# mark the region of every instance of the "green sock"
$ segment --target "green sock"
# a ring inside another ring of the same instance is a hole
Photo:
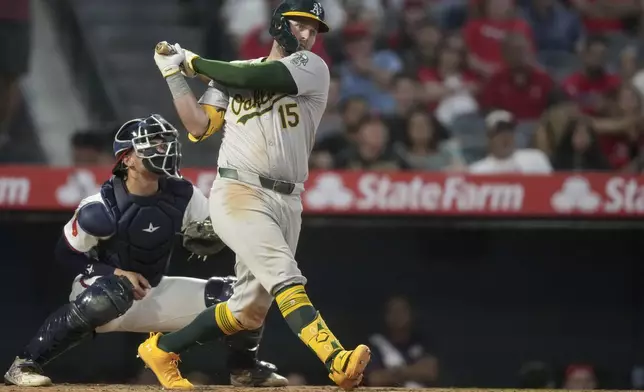
[[[166,352],[180,353],[189,348],[201,342],[202,343],[222,337],[224,333],[217,323],[215,316],[215,310],[216,306],[212,306],[201,313],[189,324],[180,330],[163,335],[158,339],[158,347],[162,350]]]

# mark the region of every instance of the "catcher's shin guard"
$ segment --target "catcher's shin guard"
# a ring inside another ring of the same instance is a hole
[[[21,357],[30,359],[42,366],[46,364],[61,354],[77,345],[85,338],[93,334],[94,329],[122,315],[131,307],[133,300],[132,284],[124,278],[113,275],[99,278],[73,301],[59,308],[47,318],[25,349]]]
[[[282,387],[288,385],[288,380],[279,374],[276,366],[270,363],[258,360],[259,345],[262,338],[264,326],[254,330],[249,330],[241,331],[233,335],[229,335],[224,338],[228,351],[227,366],[230,372],[230,381],[233,386],[242,387]]]
[[[227,367],[231,371],[250,369],[254,367],[258,356],[259,346],[263,333],[263,326],[258,329],[241,331],[233,335],[228,335],[224,337],[224,340],[228,349]]]
[[[94,329],[80,316],[77,308],[74,303],[69,303],[58,309],[47,318],[25,349],[21,357],[31,359],[38,364],[42,366],[46,364],[64,352],[76,346],[85,338],[91,335]]]

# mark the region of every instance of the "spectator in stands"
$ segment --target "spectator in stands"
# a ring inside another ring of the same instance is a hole
[[[347,20],[358,22],[368,28],[372,33],[376,34],[380,32],[379,29],[385,19],[386,11],[383,2],[370,0],[344,0],[343,3],[347,16]]]
[[[436,54],[437,48],[442,41],[443,37],[443,33],[437,24],[427,18],[419,22],[418,27],[413,31],[409,33],[411,44],[408,48],[400,44],[404,49],[398,49],[398,52],[403,59],[407,69],[410,72],[416,72],[421,66],[430,67],[434,65],[436,61]]]
[[[417,81],[412,77],[403,73],[395,75],[394,82],[393,95],[396,103],[396,107],[393,113],[383,116],[383,119],[391,133],[391,137],[392,141],[399,141],[404,139],[405,129],[409,116],[419,104],[419,89]]]
[[[625,83],[616,93],[607,117],[594,118],[594,126],[599,134],[599,142],[602,150],[613,168],[629,171],[635,170],[633,165],[638,165],[641,158],[644,141],[644,113],[642,96],[634,86]]]
[[[439,22],[442,29],[451,31],[458,30],[464,25],[467,19],[467,12],[469,0],[430,0],[431,8],[431,12]]]
[[[606,60],[607,42],[605,38],[598,36],[591,36],[583,43],[582,52],[583,70],[574,73],[564,80],[562,84],[565,91],[576,99],[586,113],[593,114],[599,114],[607,110],[608,103],[605,96],[610,93],[615,91],[620,86],[621,81],[619,76],[608,71],[606,67]]]
[[[534,146],[543,152],[549,157],[552,158],[555,150],[559,143],[570,121],[575,119],[581,115],[581,111],[579,106],[576,101],[561,89],[554,89],[549,99],[550,105],[542,115],[535,133],[534,142]]]
[[[527,363],[522,366],[519,372],[519,388],[524,389],[552,389],[556,387],[556,384],[554,379],[554,375],[550,367],[545,363],[538,361],[533,361]]]
[[[502,46],[506,66],[495,73],[489,80],[484,89],[481,99],[482,106],[487,110],[502,109],[510,112],[519,121],[538,119],[547,107],[550,94],[554,87],[554,82],[547,73],[535,64],[534,59],[525,36],[518,34],[507,34]]]
[[[106,136],[100,132],[88,131],[75,133],[72,137],[71,143],[72,147],[72,160],[74,166],[93,165],[107,165],[113,163],[113,157],[111,153],[111,144]]]
[[[436,40],[430,35],[418,34],[424,27],[433,26],[439,31],[438,27],[428,20],[428,15],[426,7],[426,2],[423,0],[402,0],[401,8],[395,28],[388,38],[387,43],[388,47],[396,52],[402,57],[415,46],[418,39],[425,39]],[[434,31],[429,32],[434,34]],[[394,20],[394,18],[387,18]]]
[[[324,146],[324,142],[315,145],[311,153],[309,160],[309,169],[330,170],[335,168],[335,160],[333,155],[328,147]]]
[[[598,143],[596,131],[593,128],[590,119],[584,117],[574,120],[570,120],[552,159],[552,164],[554,169],[560,171],[597,171],[610,170],[610,166],[603,154]]]
[[[533,47],[533,36],[532,29],[526,21],[518,17],[516,8],[513,0],[481,0],[476,2],[481,8],[482,18],[471,18],[464,27],[464,37],[470,52],[469,64],[473,70],[485,77],[489,77],[501,68],[504,63],[501,48],[501,43],[509,33],[515,33],[524,36],[532,51]]]
[[[433,67],[424,66],[419,69],[418,78],[423,85],[422,94],[423,101],[427,104],[429,111],[434,112],[437,119],[443,126],[449,126],[456,117],[477,112],[479,108],[476,98],[480,90],[480,84],[476,75],[466,70],[466,53],[444,44],[438,48],[436,65]]]
[[[355,170],[399,170],[407,168],[405,162],[389,148],[389,131],[380,117],[374,116],[369,116],[361,121],[357,131],[355,141],[337,157],[335,166],[339,168]]]
[[[511,113],[501,110],[497,110],[490,113],[486,118],[489,146],[488,144],[489,155],[485,158],[470,165],[470,172],[477,174],[533,173],[550,173],[552,168],[547,157],[542,151],[534,149],[517,149],[515,144],[514,135],[516,123]]]
[[[625,18],[636,17],[642,12],[641,2],[636,0],[569,0],[573,6],[582,16],[586,30],[591,34],[620,33],[626,27],[623,22]]]
[[[447,170],[465,170],[466,166],[463,157],[459,150],[455,148],[455,144],[448,140],[441,140],[439,129],[441,126],[436,119],[432,117],[424,110],[417,110],[409,115],[404,142],[395,144],[395,152],[402,157],[410,168],[416,170],[440,171]]]
[[[567,367],[565,373],[563,389],[572,390],[592,390],[597,389],[598,385],[595,372],[592,366],[578,364],[574,364]]]
[[[363,119],[369,116],[369,107],[366,99],[360,96],[353,96],[341,102],[340,107],[342,122],[339,129],[335,131],[331,131],[319,139],[316,143],[312,152],[309,162],[310,168],[323,169],[330,169],[336,166],[335,158],[346,151],[351,149],[356,142],[356,137],[358,128]]]
[[[338,132],[342,132],[343,127],[342,125],[343,121],[341,112],[340,99],[340,80],[338,75],[332,73],[330,81],[328,97],[326,109],[316,133],[316,139],[320,140],[328,136]]]
[[[630,45],[621,49],[619,56],[619,71],[620,79],[625,82],[632,81],[638,72],[639,68],[638,59],[637,60],[638,55],[636,47]]]
[[[366,97],[372,109],[384,114],[391,113],[395,110],[395,102],[390,91],[394,75],[402,70],[403,65],[400,59],[392,50],[374,50],[374,36],[367,26],[359,24],[353,24],[344,29],[343,33],[345,38],[345,51],[346,61],[341,66],[340,71],[342,87],[342,98],[355,95],[360,95]]]
[[[19,85],[20,78],[28,72],[31,46],[30,21],[30,2],[26,0],[16,0],[12,1],[0,1],[0,40],[3,44],[4,55],[0,57],[0,147],[9,141],[8,133],[10,120],[15,112],[20,98]]]
[[[522,7],[522,15],[529,23],[534,33],[536,48],[540,51],[554,51],[573,52],[583,32],[583,27],[579,16],[564,6],[556,0],[528,0],[526,6]]]
[[[372,362],[367,370],[366,379],[368,385],[376,387],[393,387],[420,388],[434,384],[439,376],[438,358],[431,354],[431,349],[424,336],[419,333],[414,322],[411,305],[405,297],[399,296],[394,296],[385,303],[385,329],[380,333],[373,334],[369,339],[372,352]]]

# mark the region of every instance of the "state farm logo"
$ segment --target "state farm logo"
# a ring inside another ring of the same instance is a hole
[[[27,204],[30,192],[30,182],[28,178],[20,177],[0,177],[0,205],[6,206],[21,205]]]
[[[551,206],[558,212],[571,212],[575,210],[586,212],[594,212],[600,207],[601,199],[600,195],[592,190],[589,181],[583,177],[570,177],[564,181],[561,190],[555,193],[551,199]]]
[[[594,213],[598,212],[613,213],[644,213],[644,185],[639,184],[636,178],[612,177],[602,186],[598,184],[593,185],[588,178],[580,176],[567,177],[560,190],[551,196],[551,205],[556,212],[566,213],[573,212]]]
[[[425,180],[421,175],[405,180],[396,180],[389,175],[372,173],[361,175],[354,189],[349,189],[345,184],[341,175],[328,173],[320,175],[309,190],[304,195],[307,208],[314,210],[346,210],[351,208],[361,210],[410,211],[441,211],[468,212],[519,211],[523,207],[524,193],[523,185],[516,183],[470,181],[460,176],[448,177],[438,182]]]
[[[336,174],[329,173],[320,175],[317,179],[312,189],[305,193],[306,201],[309,207],[315,209],[324,209],[328,208],[345,209],[350,207],[354,198],[353,194],[349,189],[345,187],[342,177]]]
[[[79,204],[81,200],[99,192],[100,188],[92,171],[81,169],[70,174],[67,179],[67,182],[61,186],[56,191],[56,200],[63,206],[73,207]]]

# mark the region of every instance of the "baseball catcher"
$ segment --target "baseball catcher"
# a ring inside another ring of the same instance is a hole
[[[194,253],[204,256],[220,251],[224,245],[212,230],[206,197],[189,182],[181,178],[179,171],[181,151],[177,130],[158,114],[146,118],[129,120],[116,133],[113,146],[117,163],[113,169],[113,176],[101,186],[100,192],[82,200],[71,219],[65,226],[55,252],[57,261],[77,269],[78,273],[72,285],[69,301],[49,316],[32,339],[14,361],[4,378],[6,383],[21,386],[46,386],[53,382],[43,374],[42,367],[93,333],[122,332],[171,332],[183,328],[202,312],[232,296],[235,279],[214,277],[208,280],[165,276],[177,233],[184,232],[184,244]],[[283,386],[287,383],[273,365],[256,359],[262,331],[258,329],[235,337],[226,337],[231,384],[239,386]],[[178,374],[168,385],[173,388],[190,388],[190,384]]]
[[[176,44],[159,43],[155,49],[155,61],[169,87],[175,106],[192,141],[197,142],[223,128],[225,133],[218,156],[218,175],[214,182],[209,199],[213,229],[236,254],[235,272],[238,278],[231,298],[206,310],[184,329],[164,335],[156,333],[139,346],[139,356],[155,373],[161,384],[166,387],[178,377],[177,355],[197,342],[218,336],[228,336],[262,327],[268,311],[274,300],[291,329],[317,356],[325,366],[332,381],[347,391],[359,385],[370,358],[370,349],[363,344],[350,351],[343,347],[311,302],[305,289],[306,279],[302,274],[294,257],[300,233],[302,206],[301,196],[308,173],[308,163],[318,126],[327,104],[330,75],[326,62],[310,51],[318,33],[328,32],[322,5],[314,0],[285,0],[274,10],[269,31],[274,40],[272,49],[267,57],[246,61],[225,62],[204,59]],[[203,75],[211,81],[205,93],[198,102],[183,76]],[[337,286],[337,281],[319,283]]]

